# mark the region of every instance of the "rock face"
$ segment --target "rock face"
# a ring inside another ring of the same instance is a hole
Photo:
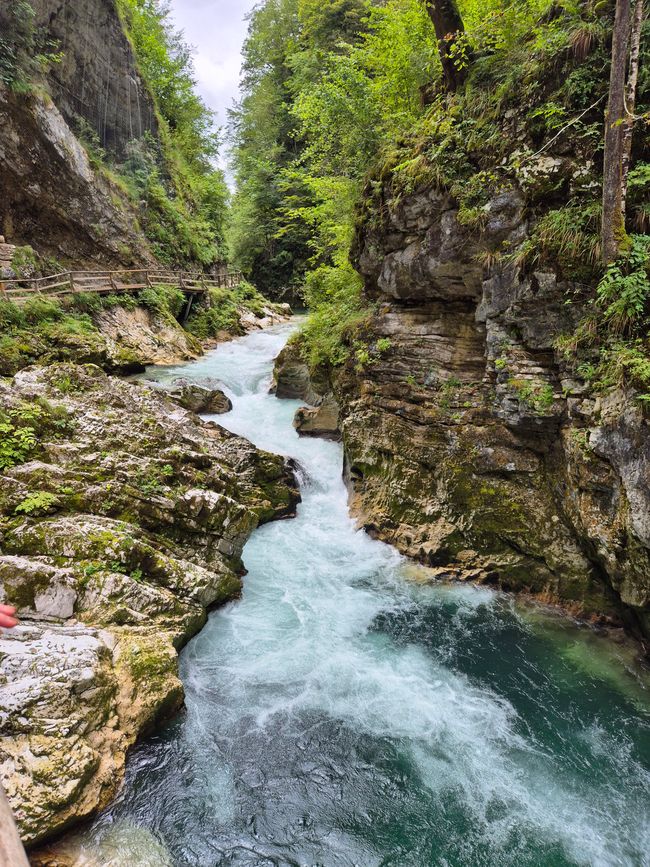
[[[339,426],[339,407],[332,394],[328,394],[317,407],[303,407],[297,410],[294,420],[294,426],[301,436],[311,436],[339,441],[341,437]]]
[[[158,127],[153,99],[140,77],[131,46],[125,35],[114,3],[109,0],[65,0],[59,3],[48,0],[31,0],[36,28],[43,28],[64,53],[60,61],[52,65],[48,78],[49,89],[67,123],[72,124],[80,117],[97,133],[101,146],[120,155],[130,141],[141,138],[146,132],[157,136]]]
[[[314,381],[307,364],[302,358],[298,346],[289,342],[277,357],[274,368],[274,380],[271,390],[279,399],[293,399],[302,400],[312,405],[318,404],[322,398],[322,394],[330,387],[325,383],[321,393],[316,389],[321,385]]]
[[[0,215],[2,230],[9,240],[32,244],[40,253],[70,261],[93,263],[127,264],[137,260],[139,264],[153,263],[145,238],[138,230],[134,212],[125,194],[103,174],[94,171],[84,149],[59,110],[49,98],[37,92],[27,95],[14,95],[0,85],[0,158],[3,168],[0,178]]]
[[[0,230],[9,240],[31,245],[41,253],[66,261],[120,264],[154,262],[145,239],[139,229],[131,203],[118,186],[103,172],[92,167],[80,138],[90,133],[100,146],[121,160],[129,142],[142,139],[145,134],[157,137],[158,128],[154,103],[137,70],[133,53],[113,0],[62,0],[31,0],[35,33],[44,33],[60,56],[59,62],[52,63],[42,81],[28,93],[13,93],[0,85],[0,158],[3,168],[0,178]],[[11,32],[12,4],[0,10],[0,30]]]
[[[168,393],[170,397],[182,407],[195,413],[212,414],[222,414],[230,412],[233,406],[229,398],[219,389],[208,388],[180,379]]]
[[[118,306],[103,311],[95,317],[95,323],[107,341],[109,350],[114,356],[118,352],[128,352],[142,364],[171,364],[194,359],[200,356],[203,350],[199,341],[181,327],[177,321],[143,307],[128,309]]]
[[[299,344],[289,343],[281,352],[275,362],[272,390],[278,398],[302,400],[311,405],[297,409],[294,419],[294,425],[300,436],[313,436],[339,441],[341,437],[339,426],[339,408],[326,375],[318,376],[314,371],[310,371],[308,365],[301,356]]]
[[[489,582],[562,603],[581,615],[626,621],[639,635],[650,636],[650,441],[647,421],[633,396],[618,392],[599,400],[571,376],[554,350],[556,336],[573,331],[581,312],[579,306],[564,304],[569,288],[577,299],[584,287],[563,284],[550,272],[524,274],[507,264],[486,271],[477,263],[505,243],[511,250],[527,236],[523,196],[514,188],[489,202],[484,228],[478,232],[460,225],[452,198],[429,189],[385,201],[383,225],[363,227],[358,244],[358,266],[378,307],[364,337],[372,347],[381,338],[391,346],[360,374],[351,363],[335,378],[353,505],[366,529],[447,576]]]
[[[0,400],[14,454],[3,449],[0,488],[0,600],[18,606],[21,626],[0,636],[0,775],[26,844],[37,844],[105,805],[120,784],[127,749],[141,732],[182,704],[183,690],[177,675],[177,651],[205,622],[207,608],[236,596],[241,588],[241,548],[258,523],[293,514],[299,497],[292,472],[282,459],[263,452],[212,423],[204,423],[165,396],[146,387],[109,378],[96,367],[60,364],[21,371],[11,384],[0,384]]]

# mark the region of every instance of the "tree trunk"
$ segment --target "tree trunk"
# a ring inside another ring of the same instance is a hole
[[[644,0],[636,0],[632,19],[630,43],[628,78],[625,91],[625,116],[623,136],[622,173],[622,212],[625,219],[626,208],[627,183],[630,164],[636,100],[636,92],[639,68],[640,46],[641,33],[644,21]]]
[[[456,91],[466,78],[467,72],[466,68],[459,69],[453,58],[451,50],[460,35],[465,34],[464,25],[455,0],[426,0],[426,8],[433,23],[436,35],[445,84],[448,91],[452,92]]]
[[[623,185],[623,165],[625,130],[625,104],[628,50],[631,26],[630,15],[630,0],[617,0],[613,35],[609,98],[605,116],[602,217],[602,235],[601,240],[603,261],[607,265],[616,259],[625,236],[625,223]]]

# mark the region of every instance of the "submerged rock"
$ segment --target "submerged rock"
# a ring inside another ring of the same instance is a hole
[[[141,385],[107,377],[98,367],[61,364],[24,370],[9,384],[0,382],[0,404],[19,430],[30,430],[26,449],[2,471],[0,482],[0,600],[17,606],[23,625],[0,636],[0,774],[26,845],[39,843],[106,805],[120,785],[127,749],[142,732],[183,703],[183,690],[177,674],[177,651],[205,622],[207,608],[237,596],[241,587],[241,550],[258,523],[294,514],[299,496],[291,467],[281,458],[270,454],[183,409],[165,395]]]

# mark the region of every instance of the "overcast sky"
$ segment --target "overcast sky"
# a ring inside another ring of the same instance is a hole
[[[195,48],[194,61],[199,90],[207,105],[216,112],[218,125],[225,126],[227,122],[227,110],[237,97],[241,60],[241,50],[247,31],[246,17],[258,0],[172,0],[174,20],[180,30],[184,31],[186,41]]]

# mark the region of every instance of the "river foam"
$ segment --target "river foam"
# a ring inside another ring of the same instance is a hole
[[[569,643],[581,644],[582,632],[566,625],[546,629],[544,614],[528,622],[507,598],[482,588],[432,586],[407,580],[408,566],[395,551],[358,531],[348,513],[339,444],[297,437],[291,425],[297,402],[278,400],[268,393],[272,363],[291,329],[281,326],[220,347],[198,362],[153,374],[163,382],[180,375],[198,382],[219,381],[235,402],[233,412],[215,420],[261,447],[297,458],[307,475],[297,519],[265,525],[254,533],[243,554],[248,573],[242,599],[211,614],[208,624],[181,655],[181,671],[187,694],[187,712],[133,752],[123,793],[83,837],[83,847],[104,865],[149,864],[128,851],[107,861],[96,855],[118,829],[147,829],[166,850],[169,863],[176,865],[401,865],[477,866],[650,865],[648,801],[650,730],[642,688],[635,679],[636,702],[625,691],[626,672],[620,667],[621,690],[611,680],[591,673],[561,650]]]

